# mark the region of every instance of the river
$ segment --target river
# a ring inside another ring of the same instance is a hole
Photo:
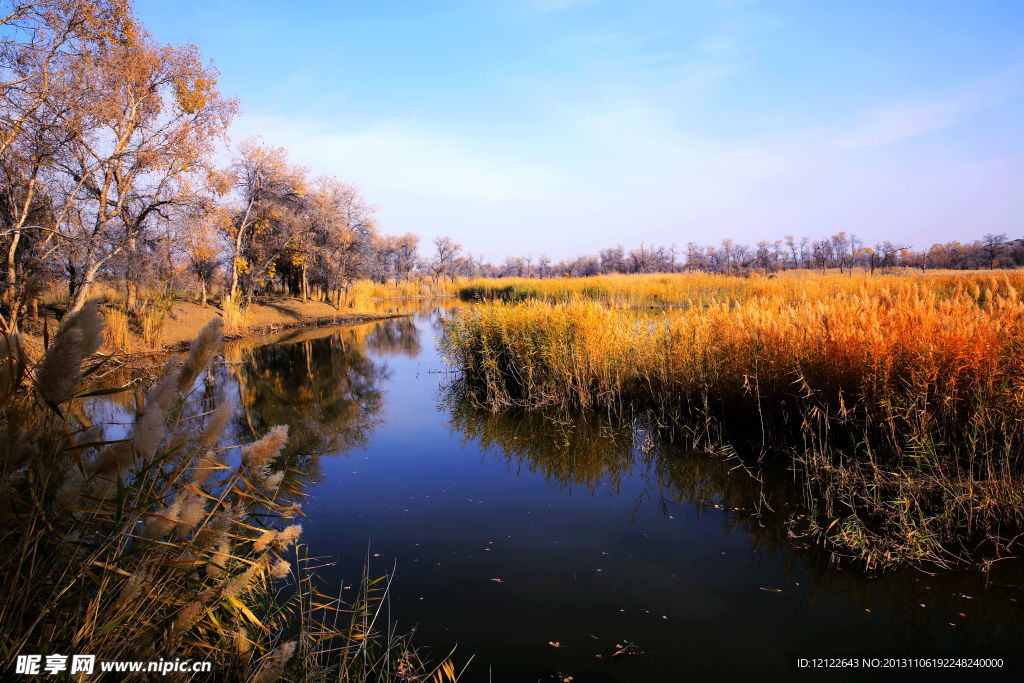
[[[731,460],[654,442],[647,434],[593,415],[569,419],[522,413],[495,414],[472,406],[446,390],[451,380],[437,349],[442,309],[428,302],[415,315],[347,327],[307,329],[228,345],[219,373],[236,408],[231,437],[243,442],[277,424],[290,424],[289,458],[307,484],[303,539],[312,554],[337,562],[319,571],[327,591],[356,583],[367,557],[374,575],[394,571],[389,610],[400,631],[416,628],[414,642],[442,656],[456,646],[455,661],[473,660],[465,680],[670,681],[717,676],[730,681],[744,673],[815,679],[823,672],[797,669],[798,658],[1002,656],[1019,667],[1024,639],[1020,564],[999,563],[986,575],[977,570],[931,575],[911,568],[876,576],[831,563],[828,552],[788,537],[785,471],[760,484]],[[830,672],[827,680],[863,679],[864,672]]]

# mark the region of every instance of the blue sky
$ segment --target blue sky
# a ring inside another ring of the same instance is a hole
[[[219,66],[223,92],[240,97],[243,113],[232,130],[235,140],[254,135],[290,149],[295,162],[358,184],[378,209],[381,228],[390,233],[449,234],[471,251],[497,261],[507,255],[547,254],[557,259],[613,245],[716,243],[726,236],[749,243],[790,234],[820,237],[845,229],[869,242],[888,238],[922,246],[948,239],[973,240],[990,231],[1024,237],[1024,3],[1017,0],[781,1],[546,0],[267,2],[260,0],[138,0],[139,15],[162,42],[193,42]]]

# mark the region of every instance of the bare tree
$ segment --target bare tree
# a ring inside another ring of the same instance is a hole
[[[432,263],[432,271],[435,282],[449,273],[455,260],[463,248],[447,236],[439,236],[432,241],[436,251]]]

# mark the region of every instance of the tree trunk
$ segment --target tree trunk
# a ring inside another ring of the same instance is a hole
[[[234,253],[232,254],[231,281],[230,296],[233,300],[237,292],[239,282],[238,263],[242,249],[243,237],[254,201],[252,198],[248,204],[237,234],[234,247]]]
[[[16,254],[21,235],[20,231],[15,231],[12,235],[11,243],[7,255],[7,289],[4,295],[5,299],[9,302],[13,302],[15,298],[15,290],[18,284]]]
[[[86,270],[81,283],[77,286],[68,309],[65,316],[74,314],[81,310],[85,304],[90,290],[101,264],[97,263],[89,266]]]

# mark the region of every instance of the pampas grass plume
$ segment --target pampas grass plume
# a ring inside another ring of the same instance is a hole
[[[278,425],[273,427],[264,437],[242,448],[242,462],[248,466],[257,467],[268,464],[278,456],[287,439],[288,425]]]

